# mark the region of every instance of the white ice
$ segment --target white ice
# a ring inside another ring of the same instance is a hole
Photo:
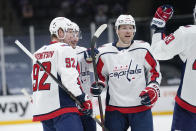
[[[10,125],[0,125],[0,131],[15,131],[13,130],[18,131],[43,131],[43,129],[41,123],[34,123],[32,124],[26,124]],[[154,127],[154,131],[170,131],[172,120],[172,116],[170,115],[166,115],[162,116],[153,116]],[[101,129],[98,125],[97,127],[97,131],[101,131]]]

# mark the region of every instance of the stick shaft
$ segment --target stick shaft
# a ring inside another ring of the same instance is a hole
[[[94,51],[96,44],[96,42],[98,38],[101,34],[107,27],[107,26],[108,25],[104,24],[100,26],[96,31],[92,39],[90,45],[91,43],[91,55],[93,64],[94,74],[96,84],[97,86],[98,79],[97,68],[95,55],[95,51]],[[98,100],[99,108],[100,113],[101,123],[104,124],[104,120],[103,113],[102,103],[101,96],[98,96]],[[104,128],[101,129],[104,131]]]

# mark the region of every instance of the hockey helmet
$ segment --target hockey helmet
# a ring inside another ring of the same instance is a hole
[[[78,32],[78,35],[79,39],[82,39],[82,37],[80,29],[78,25],[74,22],[72,22],[72,28],[74,32]]]
[[[120,15],[117,19],[115,23],[116,30],[117,29],[118,29],[120,25],[128,25],[126,24],[130,25],[133,25],[134,29],[134,32],[136,32],[136,26],[134,18],[130,15]]]
[[[79,32],[80,30],[78,25],[74,22],[72,22],[73,31]]]
[[[55,34],[59,39],[58,32],[58,31],[61,27],[65,33],[70,27],[71,29],[72,22],[68,19],[64,17],[57,17],[53,19],[50,24],[49,29],[51,35]]]

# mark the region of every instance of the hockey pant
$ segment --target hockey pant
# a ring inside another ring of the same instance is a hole
[[[153,131],[153,123],[152,114],[151,110],[146,110],[146,111],[135,113],[124,114],[119,112],[120,111],[106,111],[105,118],[105,125],[109,130],[110,131],[127,131],[128,128],[131,127],[131,131]]]
[[[43,129],[43,131],[83,131],[82,123],[80,117],[77,113],[65,113],[67,114],[63,114],[59,116],[49,120],[42,121]]]
[[[175,102],[174,111],[172,125],[172,131],[196,131],[196,113],[193,113],[184,109],[181,107],[176,103]]]
[[[81,117],[80,115],[82,123],[84,131],[96,131],[96,123],[92,117],[86,115],[82,115]]]

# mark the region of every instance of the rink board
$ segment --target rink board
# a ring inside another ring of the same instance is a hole
[[[28,123],[32,122],[32,112],[33,110],[32,105],[28,99],[28,98],[22,95],[13,95],[11,96],[1,96],[0,99],[0,125],[13,124]],[[171,114],[173,113],[174,101],[174,97],[175,97],[178,86],[170,86],[168,87],[164,87],[160,88],[161,92],[161,96],[156,104],[153,108],[152,111],[153,111],[153,115],[166,115]],[[96,98],[93,99],[94,110],[94,114],[95,114],[98,119],[99,117],[98,103]],[[102,97],[103,107],[105,110],[105,93],[102,93]]]

